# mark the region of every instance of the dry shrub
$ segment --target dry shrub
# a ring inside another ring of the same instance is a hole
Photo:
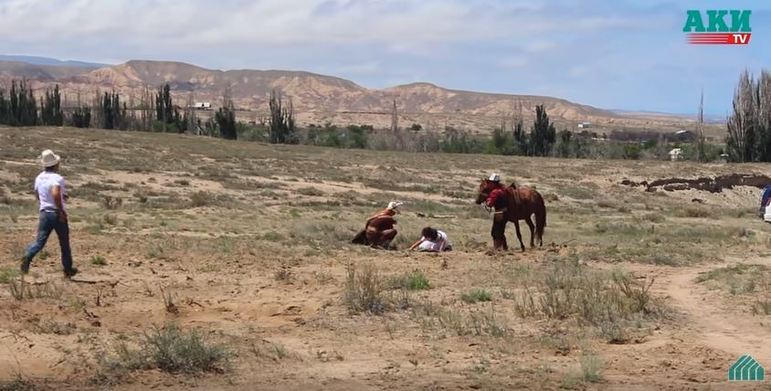
[[[619,271],[608,272],[592,270],[575,262],[559,260],[536,280],[534,286],[527,286],[515,301],[515,311],[522,317],[542,317],[558,320],[574,319],[581,325],[596,327],[609,342],[623,343],[627,340],[624,331],[624,326],[631,322],[663,315],[663,308],[651,297],[650,290],[654,280],[639,281],[629,274]]]
[[[590,354],[585,354],[580,358],[581,376],[582,379],[587,382],[594,383],[599,382],[602,378],[602,371],[603,363],[597,355],[589,353]]]
[[[204,191],[198,191],[190,194],[190,203],[193,208],[206,206],[211,204],[213,200],[213,197],[211,193]]]
[[[311,196],[324,196],[325,194],[323,191],[318,189],[314,187],[304,187],[296,190],[296,192],[302,195]]]
[[[0,381],[0,391],[34,391],[42,389],[37,384],[30,380],[25,379],[19,371],[12,380]]]
[[[5,188],[4,187],[0,187],[0,204],[10,205],[12,201],[10,197],[6,192]]]
[[[47,282],[40,284],[32,284],[25,282],[23,277],[19,279],[11,279],[8,286],[12,297],[15,299],[20,301],[24,299],[43,299],[60,298],[62,294],[62,288],[59,286],[51,282]]]
[[[354,263],[350,263],[346,266],[347,276],[345,283],[343,299],[349,310],[353,313],[365,312],[375,314],[380,314],[386,311],[389,307],[383,296],[383,293],[386,287],[383,279],[378,270],[371,264],[365,264],[359,271]]]
[[[165,309],[167,313],[175,314],[179,314],[179,309],[174,302],[175,296],[170,290],[166,289],[161,285],[159,288],[163,301]]]
[[[492,301],[492,297],[490,293],[483,289],[475,288],[468,292],[461,295],[461,300],[466,303],[473,304],[479,302],[487,302]]]
[[[487,309],[473,310],[465,312],[443,307],[435,304],[429,300],[421,303],[417,303],[412,310],[412,316],[424,329],[435,330],[448,330],[458,336],[488,336],[501,338],[510,335],[510,331],[506,326],[507,322],[499,317],[492,305]]]
[[[211,342],[196,331],[186,332],[173,325],[168,325],[162,328],[155,327],[144,333],[139,345],[139,349],[133,349],[125,343],[119,343],[112,355],[101,357],[101,367],[95,381],[101,384],[114,384],[114,380],[119,380],[131,371],[137,370],[158,369],[165,372],[190,374],[195,375],[208,372],[213,373],[222,373],[227,370],[231,354],[229,350],[223,345]]]
[[[118,197],[114,197],[107,195],[102,197],[101,204],[104,208],[110,210],[114,210],[120,208],[122,205],[123,200],[122,199]]]
[[[660,223],[664,222],[666,218],[662,214],[658,213],[648,213],[644,215],[643,215],[642,219],[645,221],[656,223]]]
[[[611,209],[616,207],[616,205],[614,202],[604,199],[602,200],[600,200],[596,203],[598,207],[603,208],[609,208]]]
[[[431,285],[426,275],[421,270],[417,270],[392,278],[389,285],[393,289],[420,290],[426,290],[431,289]]]
[[[712,216],[712,214],[710,210],[704,207],[689,206],[685,208],[680,208],[675,211],[676,217],[693,218],[708,218]]]

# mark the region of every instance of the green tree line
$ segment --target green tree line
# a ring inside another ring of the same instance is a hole
[[[771,73],[764,69],[756,80],[747,70],[742,73],[734,93],[732,104],[732,112],[727,121],[727,129],[728,133],[726,138],[727,152],[731,160],[737,162],[771,162]]]
[[[93,127],[108,129],[171,132],[189,132],[234,140],[238,139],[279,144],[297,143],[338,148],[401,150],[416,152],[475,153],[503,155],[542,156],[574,158],[649,159],[666,159],[669,147],[682,147],[686,159],[695,159],[705,153],[688,144],[672,144],[660,138],[643,141],[599,141],[588,132],[574,133],[566,129],[558,131],[543,105],[536,106],[534,121],[527,127],[520,115],[510,123],[504,122],[488,136],[481,136],[447,126],[441,133],[426,129],[415,123],[403,130],[394,125],[390,130],[376,130],[370,125],[349,125],[341,128],[333,124],[311,125],[301,129],[296,126],[292,102],[273,90],[266,105],[270,115],[264,123],[250,124],[237,121],[234,103],[229,99],[224,99],[223,104],[210,119],[203,121],[196,118],[190,103],[181,115],[180,108],[174,104],[169,83],[160,86],[154,95],[149,94],[145,104],[131,105],[117,92],[104,92],[89,106],[79,104],[65,113],[62,107],[61,93],[58,85],[41,95],[39,106],[32,91],[24,81],[13,81],[9,93],[0,88],[0,124],[15,126],[49,125],[54,126],[66,125],[84,128]],[[768,73],[764,72],[756,82],[746,72],[742,77],[735,99],[736,111],[729,122],[729,151],[737,162],[768,159],[769,120],[767,115],[771,110],[767,100],[770,90]],[[709,160],[714,160],[723,152],[717,146],[709,145]],[[150,113],[151,121],[139,120],[134,113],[140,109]]]

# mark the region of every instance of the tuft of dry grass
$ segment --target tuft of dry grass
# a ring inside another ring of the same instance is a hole
[[[473,304],[479,302],[487,302],[492,301],[492,295],[486,290],[477,288],[472,290],[461,295],[461,300],[466,303]]]
[[[130,372],[135,370],[158,369],[165,372],[195,375],[205,373],[222,373],[229,369],[229,365],[232,354],[224,345],[212,342],[203,335],[196,331],[184,331],[175,325],[168,325],[164,327],[154,327],[143,333],[138,349],[131,348],[124,342],[119,343],[111,355],[103,355],[100,359],[101,368],[94,381],[99,384],[114,384],[118,382]]]
[[[326,195],[323,191],[318,189],[314,187],[303,187],[298,189],[297,188],[296,192],[302,195],[309,196],[313,196],[320,197]]]
[[[675,210],[675,214],[677,217],[690,218],[708,218],[712,217],[712,212],[705,207],[689,206],[684,208],[679,208]]]
[[[8,287],[12,297],[19,301],[26,299],[51,299],[60,298],[62,294],[62,288],[57,284],[48,281],[44,283],[38,284],[27,283],[23,276],[20,278],[14,278],[9,281]]]
[[[204,191],[197,191],[192,193],[189,197],[190,201],[190,206],[194,208],[201,207],[209,205],[213,203],[213,197],[211,193]]]
[[[175,303],[175,295],[170,290],[166,289],[161,285],[159,288],[163,301],[164,307],[167,313],[175,314],[175,315],[179,313],[179,309]]]
[[[95,255],[91,257],[91,264],[97,266],[103,266],[107,265],[107,261],[106,260],[103,256],[99,255]]]
[[[432,288],[430,281],[424,273],[420,270],[416,269],[411,272],[392,278],[389,285],[393,289],[420,290],[427,290]]]
[[[107,195],[102,197],[101,203],[102,207],[108,210],[113,210],[118,209],[122,206],[123,202],[122,198]]]
[[[765,276],[769,276],[769,270],[765,265],[751,264],[738,264],[736,265],[713,269],[697,277],[696,282],[705,284],[714,289],[721,289],[726,291],[732,295],[739,295],[749,293],[756,292],[758,287],[762,282]]]
[[[626,341],[624,329],[627,324],[641,320],[658,318],[665,314],[665,309],[649,292],[655,280],[638,281],[629,274],[617,270],[612,272],[596,271],[571,261],[561,260],[527,284],[515,300],[515,312],[524,317],[542,317],[559,321],[576,320],[578,324],[596,328],[602,336],[610,342],[621,343]]]
[[[349,263],[346,267],[346,277],[343,296],[344,301],[349,310],[354,313],[365,312],[375,314],[381,314],[387,310],[389,306],[383,295],[385,288],[385,282],[376,267],[371,264],[365,264],[359,268],[355,263]]]

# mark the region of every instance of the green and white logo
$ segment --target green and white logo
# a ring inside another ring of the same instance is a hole
[[[750,356],[745,354],[740,357],[730,368],[728,374],[728,381],[764,381],[764,369],[755,359]]]
[[[747,45],[752,37],[750,22],[750,18],[752,14],[752,10],[706,10],[706,18],[702,17],[703,13],[699,10],[687,10],[686,19],[683,30],[687,35],[688,43],[702,45],[706,44],[710,45],[714,44]]]

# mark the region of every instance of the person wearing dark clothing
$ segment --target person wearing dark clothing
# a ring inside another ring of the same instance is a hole
[[[771,184],[767,185],[766,186],[762,194],[760,207],[759,212],[760,217],[763,218],[766,213],[766,210],[768,206],[769,208],[769,203],[771,203]]]
[[[508,203],[507,197],[508,195],[505,186],[500,183],[500,176],[497,174],[492,174],[487,181],[495,187],[489,194],[485,202],[486,207],[494,209],[493,225],[491,231],[495,250],[508,250],[507,239],[506,241],[505,230],[508,219],[507,211]]]

